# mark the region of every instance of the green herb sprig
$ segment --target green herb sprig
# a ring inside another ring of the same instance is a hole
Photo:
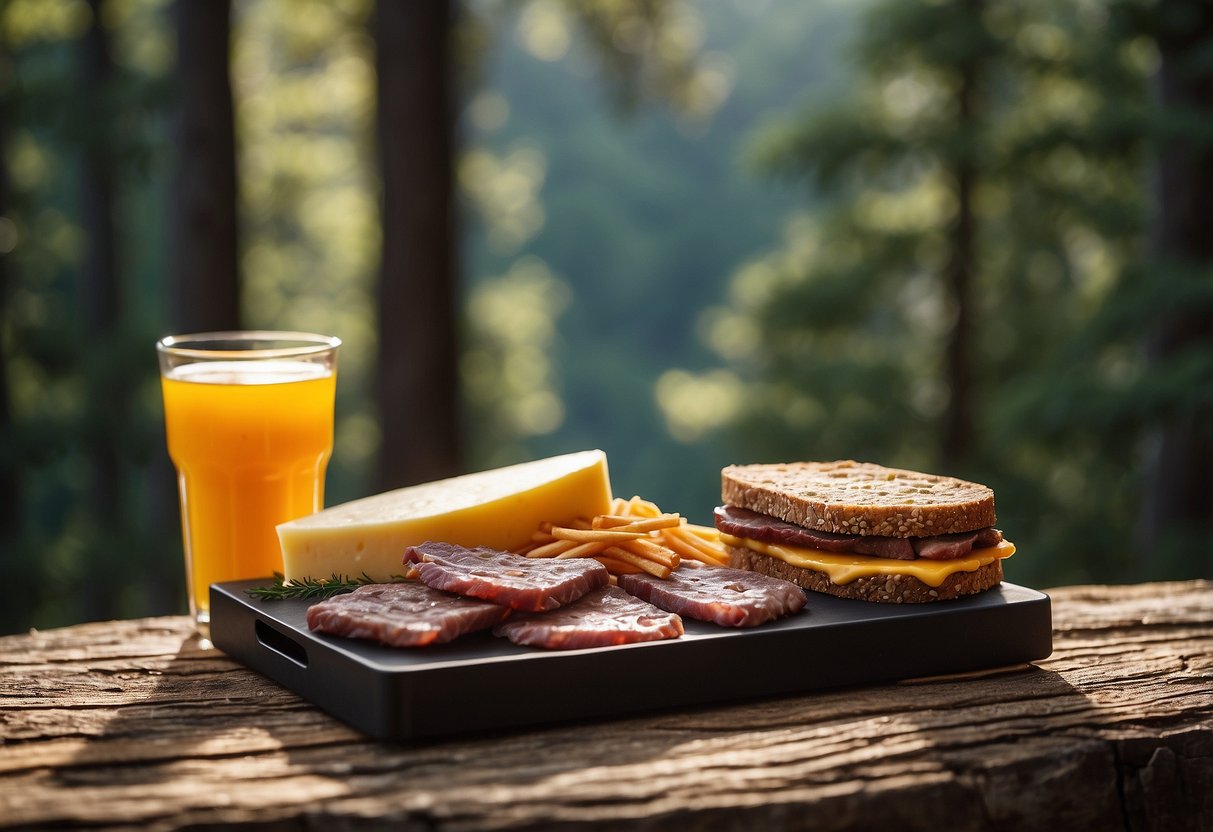
[[[282,573],[274,572],[274,584],[268,586],[252,587],[245,591],[253,599],[268,600],[322,599],[350,592],[361,586],[386,582],[375,580],[365,573],[358,577],[350,577],[333,573],[329,579],[304,578],[287,582]],[[394,575],[387,582],[403,582],[407,580],[404,576]]]

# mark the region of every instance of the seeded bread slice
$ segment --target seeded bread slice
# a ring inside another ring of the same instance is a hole
[[[1003,579],[1001,560],[996,560],[974,571],[953,573],[938,587],[932,587],[909,575],[863,577],[846,584],[835,584],[826,573],[808,568],[794,566],[784,561],[743,547],[727,546],[730,556],[730,565],[790,581],[806,589],[851,599],[882,603],[921,603],[952,599],[981,592],[998,585]]]
[[[722,499],[726,504],[750,510],[816,530],[835,533],[900,537],[921,537],[976,530],[996,525],[994,495],[990,487],[962,480],[847,460],[831,462],[737,465],[722,470]]]

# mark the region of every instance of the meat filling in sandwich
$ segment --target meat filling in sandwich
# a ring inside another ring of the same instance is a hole
[[[765,542],[815,548],[823,551],[862,554],[886,558],[909,560],[920,558],[935,560],[950,560],[969,554],[973,549],[995,546],[1003,540],[1000,530],[990,527],[974,531],[913,538],[903,538],[875,535],[840,534],[809,529],[765,516],[756,512],[731,506],[723,506],[715,508],[715,524],[718,529],[731,535]]]

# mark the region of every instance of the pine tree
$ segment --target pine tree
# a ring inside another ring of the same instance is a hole
[[[1107,551],[1127,525],[1107,518],[1132,515],[1132,453],[1112,453],[1094,432],[1074,440],[1074,411],[1060,414],[1066,430],[1035,432],[1007,416],[1012,403],[1051,405],[1038,380],[1067,384],[1073,376],[1115,371],[1070,344],[1111,294],[1141,242],[1141,194],[1134,137],[1144,93],[1144,67],[1124,42],[1107,43],[1106,9],[1098,5],[958,0],[950,3],[890,2],[871,7],[855,52],[863,82],[845,105],[817,109],[764,135],[756,155],[768,171],[804,180],[829,196],[831,209],[791,224],[786,244],[737,273],[727,310],[712,314],[709,337],[735,374],[740,401],[731,435],[747,458],[860,458],[980,478],[998,489],[1000,518],[1025,545],[1017,574],[1065,580],[1108,573]],[[1093,477],[1111,492],[1099,494],[1087,484]]]

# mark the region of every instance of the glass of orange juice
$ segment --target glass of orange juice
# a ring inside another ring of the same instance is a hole
[[[266,577],[283,568],[276,525],[322,509],[325,473],[332,450],[336,368],[339,338],[308,333],[251,331],[206,333],[165,337],[157,343],[164,403],[168,452],[177,470],[190,610],[200,633],[209,639],[209,585],[213,582]]]

